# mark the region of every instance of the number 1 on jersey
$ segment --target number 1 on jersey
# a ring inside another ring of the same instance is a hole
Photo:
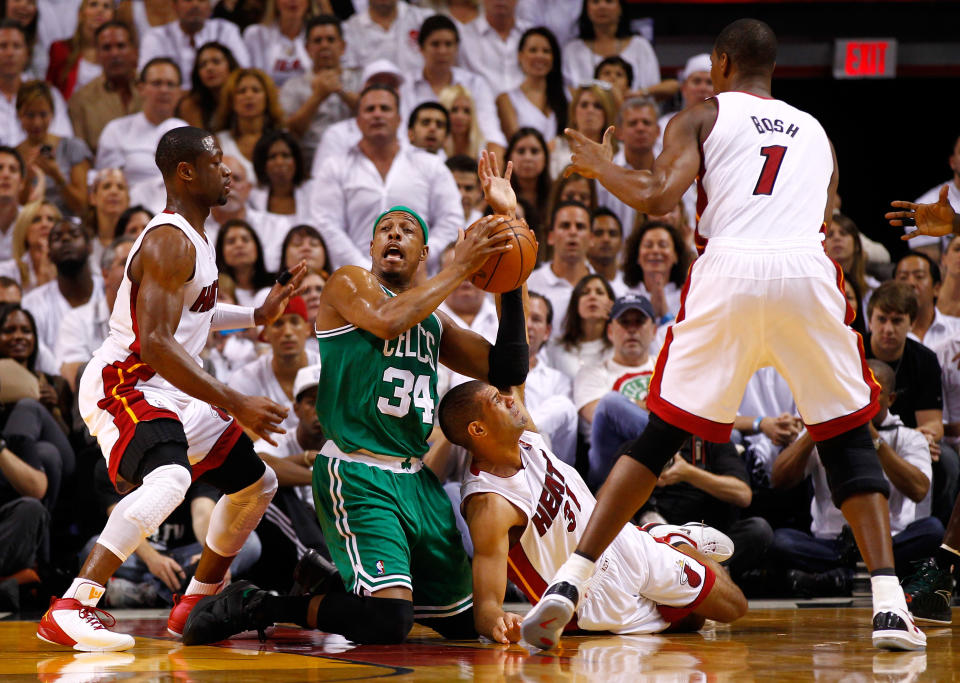
[[[774,145],[761,148],[760,153],[765,159],[761,173],[754,190],[753,195],[771,195],[784,157],[787,150],[786,146]]]

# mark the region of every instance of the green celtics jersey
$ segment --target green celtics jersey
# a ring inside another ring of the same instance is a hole
[[[321,373],[318,389],[317,412],[326,437],[331,439],[342,452],[349,453],[361,450],[400,458],[421,457],[428,451],[427,438],[432,430],[437,397],[437,367],[442,326],[436,314],[431,315],[394,339],[384,340],[353,325],[317,332],[321,362]],[[390,297],[394,294],[383,288]]]

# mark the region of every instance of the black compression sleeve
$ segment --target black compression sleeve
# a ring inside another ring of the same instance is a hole
[[[489,352],[489,365],[488,382],[499,389],[505,389],[523,384],[529,371],[529,347],[527,341],[522,296],[522,289],[518,288],[501,296],[501,315],[496,342]]]

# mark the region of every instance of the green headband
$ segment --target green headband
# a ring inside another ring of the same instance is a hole
[[[427,244],[429,233],[427,225],[417,212],[410,208],[402,205],[396,205],[386,210],[379,215],[374,222],[373,231],[375,236],[377,226],[382,219],[388,214],[394,212],[402,212],[411,215],[421,227],[424,237],[424,244]]]

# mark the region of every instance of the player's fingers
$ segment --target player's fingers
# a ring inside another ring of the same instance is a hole
[[[918,205],[912,202],[905,201],[901,200],[895,200],[890,203],[892,207],[906,209],[910,211],[915,211]]]
[[[949,184],[946,184],[941,187],[939,194],[939,203],[944,204],[948,204]]]
[[[488,152],[482,149],[478,163],[478,175],[482,183],[484,184],[489,175],[489,165],[487,159]]]
[[[505,171],[503,177],[505,180],[509,181],[512,175],[513,170],[513,166],[512,161],[508,161],[506,165]]]
[[[591,141],[585,136],[577,130],[570,128],[566,128],[564,132],[570,142],[574,144],[583,144]]]
[[[604,146],[612,146],[615,133],[615,126],[611,125],[605,131],[603,137],[602,142]]]

